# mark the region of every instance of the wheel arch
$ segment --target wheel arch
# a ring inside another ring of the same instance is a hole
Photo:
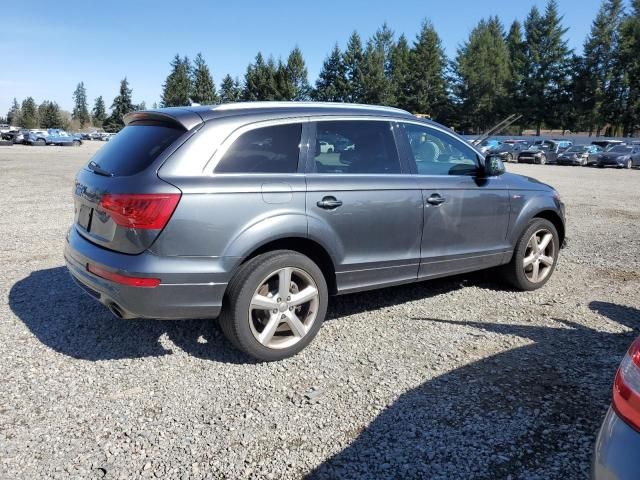
[[[336,294],[337,288],[335,266],[328,251],[319,243],[308,238],[296,236],[288,236],[266,242],[245,255],[240,262],[238,266],[243,264],[257,256],[271,251],[280,250],[289,250],[297,252],[310,258],[321,270],[325,278],[330,294]]]
[[[553,224],[557,231],[559,236],[559,244],[563,245],[565,238],[565,226],[563,221],[558,213],[552,210],[542,210],[534,215],[532,218],[540,218],[545,219],[549,221]]]

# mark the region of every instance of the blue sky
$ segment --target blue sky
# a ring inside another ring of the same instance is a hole
[[[103,95],[108,107],[117,93],[120,78],[127,76],[133,89],[134,103],[145,101],[149,106],[160,97],[162,84],[169,70],[169,63],[176,52],[192,58],[201,51],[212,70],[217,85],[226,73],[242,78],[247,65],[260,49],[264,54],[285,57],[296,44],[302,49],[308,67],[310,80],[314,81],[325,57],[337,40],[342,49],[350,33],[356,28],[363,38],[370,36],[385,20],[398,35],[403,32],[413,41],[423,18],[430,18],[441,37],[448,55],[452,57],[480,18],[498,14],[507,28],[514,19],[523,20],[533,4],[544,10],[545,1],[505,0],[421,0],[385,0],[261,1],[216,2],[204,0],[197,2],[114,0],[106,2],[82,1],[57,2],[33,0],[26,9],[21,7],[11,14],[0,17],[2,56],[0,64],[0,113],[4,116],[14,96],[21,100],[30,94],[39,102],[45,99],[57,101],[64,109],[72,109],[72,92],[79,81],[84,81],[91,105],[97,95]],[[601,0],[559,0],[559,6],[568,30],[569,45],[579,53]]]

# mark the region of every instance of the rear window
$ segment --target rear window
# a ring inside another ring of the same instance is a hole
[[[108,142],[90,159],[99,165],[101,169],[105,170],[115,176],[129,176],[140,172],[146,168],[169,146],[184,133],[183,129],[159,123],[146,123],[140,124],[129,124],[116,135],[111,137]]]
[[[298,166],[301,136],[301,124],[287,124],[253,129],[239,136],[224,155],[215,168],[215,172],[220,173],[295,173]]]

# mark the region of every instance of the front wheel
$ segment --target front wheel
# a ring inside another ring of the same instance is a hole
[[[72,142],[72,146],[77,147],[79,147],[81,144],[81,142],[77,140],[75,140]]]
[[[44,146],[46,145],[46,141],[43,139],[37,139],[34,143],[35,145],[40,146]]]
[[[509,153],[507,153],[506,158],[506,162],[512,162],[513,160],[513,155]]]
[[[504,267],[507,280],[517,289],[526,291],[541,288],[550,278],[557,263],[560,243],[556,228],[550,221],[540,218],[533,218],[519,239],[516,245],[511,262]]]
[[[294,251],[280,250],[259,255],[241,266],[230,283],[226,293],[220,323],[222,331],[232,344],[245,353],[261,361],[276,361],[292,356],[304,349],[315,337],[325,317],[328,300],[328,291],[326,281],[319,267],[307,257]]]
[[[546,156],[542,155],[544,156],[541,156],[540,161],[540,165],[545,165],[546,163]]]
[[[630,159],[625,162],[625,168],[627,169],[631,169],[632,167],[632,163],[631,159]]]

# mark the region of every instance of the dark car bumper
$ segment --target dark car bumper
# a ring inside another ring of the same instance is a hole
[[[519,156],[517,161],[519,162],[517,163],[539,164],[540,162],[540,158],[537,158],[533,156]]]
[[[587,163],[583,160],[585,159],[575,158],[567,158],[559,157],[557,160],[557,164],[560,165],[564,165],[579,166],[583,164],[584,161],[585,165]]]
[[[621,160],[611,159],[606,160],[600,159],[597,164],[600,167],[605,167],[609,166],[614,167],[621,167],[625,166],[625,160]]]
[[[91,243],[85,239],[72,227],[69,231],[64,253],[66,265],[73,278],[86,292],[106,306],[118,317],[127,318],[185,319],[194,318],[214,318],[219,315],[229,276],[224,263],[232,264],[234,259],[228,258],[225,263],[223,258],[161,257],[148,252],[137,255],[124,254],[104,249]],[[141,277],[160,278],[161,282],[157,287],[149,288],[127,286],[104,279],[86,270],[89,263],[122,275]]]
[[[626,423],[610,407],[598,434],[593,456],[591,476],[592,480],[634,480],[640,478],[640,439],[640,432],[636,431]]]

